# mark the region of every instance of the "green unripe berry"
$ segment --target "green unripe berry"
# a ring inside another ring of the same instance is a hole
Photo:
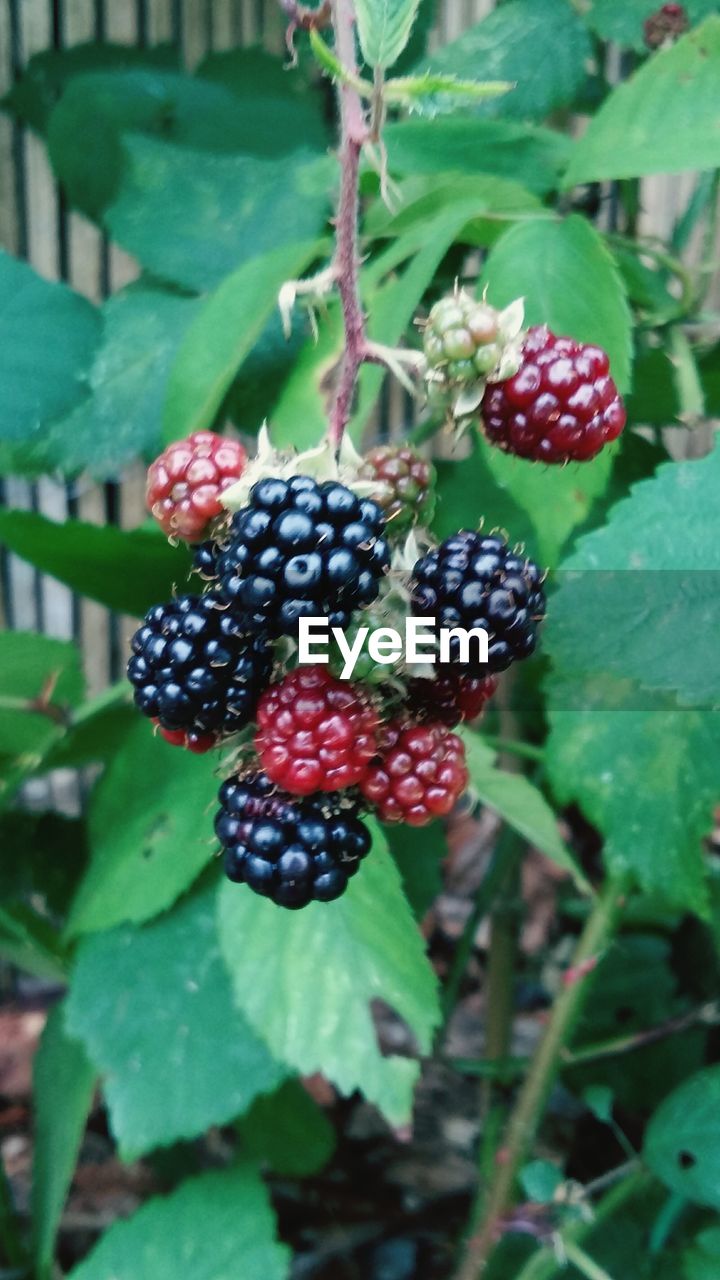
[[[445,332],[443,338],[443,348],[448,359],[452,361],[470,359],[475,351],[475,344],[469,330],[462,328],[457,328]]]

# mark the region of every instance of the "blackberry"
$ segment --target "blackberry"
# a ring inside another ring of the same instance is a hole
[[[431,462],[425,459],[413,448],[407,445],[380,445],[368,452],[359,473],[362,478],[377,482],[377,490],[373,491],[387,521],[387,532],[389,537],[402,536],[415,524],[430,525],[435,505],[435,470]]]
[[[408,682],[408,693],[407,706],[413,719],[422,722],[435,722],[452,729],[462,722],[476,720],[482,713],[485,705],[495,692],[498,683],[494,676],[469,676],[460,667],[437,664],[432,678],[413,677]]]
[[[653,50],[660,48],[675,41],[689,29],[690,24],[688,15],[683,5],[678,3],[666,3],[644,20],[643,27],[644,43],[648,49]]]
[[[186,595],[151,609],[131,640],[133,655],[128,662],[127,675],[135,689],[134,702],[141,712],[159,723],[162,729],[198,735],[233,733],[244,727],[253,717],[260,694],[269,682],[272,665],[271,652],[262,639],[245,637],[235,620],[212,592],[202,597]]]
[[[236,483],[243,473],[247,462],[247,453],[238,441],[222,437],[211,431],[197,431],[184,439],[170,444],[148,469],[146,488],[147,508],[168,536],[195,543],[207,537],[213,522],[223,512],[221,497],[224,490]]]
[[[403,822],[413,826],[422,826],[449,813],[467,786],[469,780],[463,741],[439,723],[419,725],[398,720],[383,726],[378,752],[360,783],[360,789],[365,799],[375,810],[384,823]]]
[[[298,910],[313,900],[327,902],[341,896],[370,848],[371,838],[368,829],[358,818],[358,806],[331,794],[298,798],[283,793],[262,772],[244,777],[234,777],[224,782],[219,791],[220,808],[215,819],[215,830],[224,850],[224,870],[230,880],[245,884],[256,893],[269,898],[279,906]]]
[[[299,617],[328,616],[330,625],[346,628],[354,610],[371,603],[378,596],[380,579],[389,566],[390,556],[384,534],[385,520],[380,508],[373,500],[360,498],[338,481],[318,482],[310,476],[296,476],[290,479],[266,478],[257,482],[250,491],[248,506],[234,514],[227,544],[217,560],[219,592],[245,630],[263,631],[272,636],[296,634]]]
[[[502,536],[463,530],[451,536],[416,562],[412,576],[412,604],[415,615],[434,617],[438,628],[480,629],[488,633],[488,664],[477,661],[477,645],[470,644],[470,660],[464,670],[468,675],[477,672],[487,675],[502,672],[515,660],[530,656],[536,645],[537,624],[546,611],[541,572],[535,564],[512,551]],[[451,638],[450,657],[453,662],[458,660],[459,643],[457,638]]]

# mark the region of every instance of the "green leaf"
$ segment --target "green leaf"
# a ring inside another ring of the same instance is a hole
[[[437,981],[424,953],[424,946],[400,886],[400,878],[381,834],[376,831],[373,849],[344,896],[333,904],[313,904],[289,918],[272,904],[228,882],[220,889],[220,942],[233,979],[237,1003],[277,1057],[306,1075],[320,1070],[346,1095],[359,1088],[394,1123],[406,1123],[411,1111],[413,1086],[420,1070],[415,1060],[380,1054],[370,1014],[369,1002],[381,998],[409,1024],[423,1052],[428,1051],[439,1016]]]
[[[653,1172],[670,1189],[697,1203],[720,1210],[720,1067],[712,1066],[688,1079],[665,1100],[653,1116],[646,1131],[643,1147],[643,1158]]]
[[[127,922],[141,923],[166,909],[191,885],[212,856],[211,825],[207,817],[217,789],[213,761],[172,747],[154,735],[148,722],[137,718],[95,789],[91,800],[89,826],[92,860],[73,904],[67,930],[72,936]]]
[[[656,13],[659,6],[652,0],[589,0],[583,15],[593,30],[605,40],[614,42],[628,48],[647,54],[643,29],[645,19]],[[692,26],[708,15],[717,12],[717,0],[685,0],[683,7]]]
[[[355,11],[359,40],[364,60],[371,66],[385,69],[393,65],[408,43],[419,6],[420,0],[356,0]]]
[[[717,95],[717,84],[720,73],[720,16],[713,16],[673,45],[656,53],[629,79],[613,90],[573,150],[564,185],[658,173],[671,173],[716,167],[720,162],[720,112]]]
[[[198,314],[177,354],[170,375],[164,414],[164,437],[166,441],[182,438],[191,432],[211,426],[240,366],[257,341],[277,305],[277,295],[283,282],[299,277],[316,255],[318,246],[314,243],[289,246],[250,260],[223,281]]]
[[[63,285],[51,284],[41,278],[27,265],[0,251],[0,295],[3,300],[0,315],[0,380],[3,390],[0,412],[0,471],[18,473],[36,469],[33,455],[46,423],[70,410],[86,392],[84,383],[99,335],[99,314],[92,305]]]
[[[288,1078],[271,1094],[257,1098],[238,1124],[244,1151],[255,1160],[269,1165],[274,1172],[291,1177],[303,1177],[319,1172],[332,1156],[335,1146],[335,1134],[329,1119],[297,1078]]]
[[[285,1074],[234,1006],[232,988],[217,942],[215,885],[142,928],[122,927],[87,938],[80,946],[67,1003],[67,1027],[83,1044],[102,1076],[113,1131],[124,1159],[134,1159],[155,1148],[201,1135],[208,1127],[227,1123],[248,1108],[258,1094],[274,1090]],[[168,1088],[167,1066],[172,1069],[172,1088]]]
[[[506,486],[496,479],[489,465],[491,455],[481,439],[474,435],[469,437],[471,452],[467,455],[464,450],[458,457],[434,460],[437,476],[437,500],[432,528],[437,540],[442,540],[462,528],[474,529],[482,522],[487,529],[501,528],[509,531],[511,538],[524,543],[530,555],[539,556],[536,531],[526,510],[518,504]]]
[[[419,829],[410,827],[404,824],[388,825],[384,830],[390,851],[401,873],[404,891],[417,918],[421,919],[442,891],[443,883],[441,872],[442,863],[448,854],[447,840],[443,826],[439,821],[434,821],[426,827]]]
[[[610,357],[612,375],[621,391],[629,386],[630,376],[632,321],[621,276],[602,238],[584,218],[575,214],[561,220],[536,219],[517,224],[505,232],[488,257],[482,279],[494,306],[503,306],[520,296],[524,297],[526,321],[529,325],[545,323],[558,334],[601,345]],[[578,280],[592,280],[592,288],[578,288]]]
[[[52,812],[31,813],[19,810],[0,812],[0,901],[7,905],[23,901],[34,901],[36,907],[58,917],[65,913],[76,885],[87,863],[87,841],[84,821],[71,819]]]
[[[520,1180],[524,1194],[529,1199],[537,1203],[544,1204],[551,1202],[556,1191],[563,1181],[562,1171],[549,1160],[538,1159],[530,1162],[523,1167],[520,1173]]]
[[[479,80],[515,82],[516,87],[507,97],[486,103],[482,110],[507,117],[527,119],[541,119],[553,111],[571,105],[580,94],[586,80],[586,67],[592,56],[590,38],[584,22],[567,0],[544,0],[541,6],[533,0],[508,0],[429,59],[421,68]]]
[[[560,835],[556,816],[540,791],[522,774],[509,772],[495,767],[496,753],[483,742],[481,735],[469,730],[462,730],[461,735],[465,744],[470,778],[470,790],[483,804],[496,811],[510,827],[549,858],[558,866],[569,873],[580,888],[587,889],[587,880]]]
[[[161,534],[152,529],[123,530],[110,526],[99,526],[74,520],[59,524],[36,513],[19,510],[0,510],[0,538],[7,547],[45,573],[49,574],[79,593],[115,610],[141,617],[157,600],[169,598],[175,585],[187,579],[192,564],[186,548],[172,548]]]
[[[42,635],[14,631],[0,634],[0,753],[16,758],[27,752],[39,756],[60,733],[71,708],[80,702],[84,690],[78,651],[73,644]]]
[[[168,44],[142,48],[127,44],[97,43],[77,44],[69,48],[44,50],[31,57],[0,105],[13,114],[15,118],[41,133],[45,132],[51,111],[60,98],[67,84],[75,77],[85,73],[142,67],[176,69],[179,61],[178,49]]]
[[[455,172],[470,173],[487,173],[515,180],[520,173],[525,188],[541,196],[558,187],[561,172],[566,168],[572,143],[567,136],[548,129],[530,128],[505,120],[487,120],[475,117],[453,116],[429,121],[414,119],[388,124],[383,133],[390,171],[395,174],[424,173],[434,174]]]
[[[65,982],[67,974],[67,959],[58,938],[57,931],[46,918],[30,907],[21,902],[0,907],[0,952],[7,963],[27,974],[55,984]]]
[[[194,1280],[258,1280],[287,1280],[289,1251],[276,1241],[274,1219],[267,1192],[254,1167],[242,1166],[206,1173],[184,1182],[173,1194],[148,1200],[130,1219],[114,1222],[87,1258],[69,1274],[72,1280],[170,1280],[186,1275]]]
[[[553,598],[545,638],[556,665],[567,676],[596,677],[603,674],[633,680],[640,688],[676,695],[679,705],[689,707],[716,707],[720,705],[720,661],[715,640],[720,624],[720,609],[716,585],[720,564],[720,520],[715,499],[720,481],[720,448],[701,460],[661,464],[654,476],[633,486],[630,496],[613,507],[606,525],[583,538],[566,564],[560,588]],[[682,662],[677,662],[677,635],[682,634]]]
[[[683,1280],[715,1280],[720,1270],[720,1227],[711,1227],[699,1233],[691,1247],[684,1256],[683,1267]]]
[[[472,101],[479,102],[505,94],[516,86],[506,81],[481,81],[461,79],[454,75],[427,71],[415,76],[405,76],[388,81],[385,88],[385,97],[388,102],[397,102],[433,116],[443,110],[453,110]]]
[[[128,462],[140,456],[150,461],[162,448],[162,415],[170,370],[187,331],[202,308],[202,302],[141,283],[114,294],[103,306],[103,336],[88,376],[89,395],[66,416],[44,429],[32,457],[37,470],[55,470],[71,475],[86,469],[101,480],[117,474]]]
[[[95,1086],[95,1072],[80,1044],[69,1036],[65,1028],[65,1005],[57,1005],[49,1015],[33,1065],[34,1107],[34,1147],[32,1193],[33,1249],[39,1280],[48,1280],[52,1277],[55,1239],[65,1201],[72,1177]]]
[[[458,228],[455,238],[464,243],[486,246],[492,244],[503,232],[505,222],[541,209],[539,199],[518,183],[507,178],[481,174],[417,175],[401,183],[396,199],[397,209],[391,213],[380,199],[369,210],[365,223],[365,232],[374,237],[398,235],[415,227],[426,226],[431,220],[452,214]],[[463,208],[466,212],[464,223],[459,221]]]
[[[281,159],[262,159],[248,155],[218,155],[165,143],[139,135],[125,135],[128,162],[119,197],[105,215],[110,233],[152,273],[192,289],[210,289],[243,263],[270,250],[318,236],[326,216],[335,168],[329,157],[311,158],[311,153],[298,151]]]

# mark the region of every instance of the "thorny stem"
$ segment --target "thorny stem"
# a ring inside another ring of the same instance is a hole
[[[562,1048],[571,1033],[581,1009],[589,987],[588,979],[596,961],[614,930],[622,899],[622,890],[616,882],[610,881],[587,920],[568,973],[570,978],[555,1000],[546,1029],[509,1121],[502,1146],[498,1152],[494,1179],[485,1198],[480,1191],[475,1217],[481,1219],[476,1232],[468,1242],[465,1255],[456,1274],[456,1280],[479,1280],[503,1229],[503,1222],[512,1204],[518,1172],[531,1146],[560,1063]]]
[[[602,1222],[611,1217],[630,1199],[644,1191],[649,1182],[649,1176],[641,1171],[633,1171],[619,1183],[610,1189],[596,1207],[592,1219],[579,1219],[557,1233],[554,1241],[561,1247],[557,1250],[552,1243],[533,1255],[519,1273],[517,1280],[553,1280],[562,1269],[558,1254],[562,1250],[568,1255],[568,1246],[585,1240]]]
[[[334,400],[330,413],[329,434],[331,443],[338,449],[350,416],[358,374],[365,355],[365,320],[360,299],[358,274],[359,264],[358,225],[359,203],[358,183],[361,148],[368,138],[368,128],[360,96],[350,84],[340,83],[338,87],[341,133],[340,163],[341,167],[341,182],[336,221],[336,246],[333,266],[341,301],[345,336],[345,343]],[[342,65],[353,74],[357,73],[355,49],[353,0],[332,0],[331,10],[337,54]]]

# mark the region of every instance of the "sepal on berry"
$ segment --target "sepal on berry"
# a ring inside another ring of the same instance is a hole
[[[258,434],[256,455],[248,464],[242,476],[237,483],[225,489],[222,495],[222,505],[226,510],[234,513],[247,506],[251,489],[259,481],[266,478],[289,479],[299,475],[310,476],[318,481],[337,480],[361,497],[372,496],[373,483],[360,477],[363,460],[345,432],[338,452],[328,439],[318,446],[302,452],[276,449],[272,444],[267,424],[263,424]]]

